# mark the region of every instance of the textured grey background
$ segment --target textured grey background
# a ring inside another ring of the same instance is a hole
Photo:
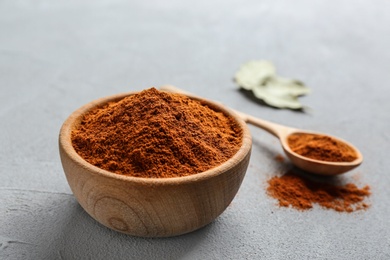
[[[218,1],[200,0],[191,3],[182,1],[48,1],[2,1],[0,6],[0,259],[332,259],[390,259],[390,181],[388,152],[390,136],[390,72],[390,3],[386,1]],[[214,222],[201,230],[178,237],[159,239],[144,239],[119,234],[99,225],[84,212],[73,197],[64,176],[59,158],[57,140],[61,124],[72,111],[91,100],[108,95],[169,83],[259,117],[292,126],[332,133],[357,144],[366,158],[361,167],[341,177],[340,181],[372,186],[371,208],[365,212],[345,214],[319,208],[304,212],[276,207],[276,202],[265,194],[266,180],[291,168],[289,163],[278,163],[273,158],[282,151],[276,139],[260,129],[250,128],[253,135],[253,151],[247,175],[237,196],[227,210]],[[240,64],[253,59],[268,59],[275,63],[281,75],[302,79],[314,92],[300,100],[313,110],[308,114],[270,108],[251,102],[237,90],[231,79]]]

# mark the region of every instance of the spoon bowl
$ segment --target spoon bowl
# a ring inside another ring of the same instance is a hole
[[[323,133],[298,130],[295,130],[290,132],[288,136],[280,139],[284,152],[294,165],[310,173],[321,175],[337,175],[345,173],[355,168],[361,164],[363,160],[363,157],[359,150],[354,147],[353,145],[346,141],[337,137],[331,136]],[[356,159],[350,162],[335,162],[318,160],[306,157],[299,154],[291,150],[289,146],[287,141],[289,136],[296,133],[303,134],[311,134],[331,137],[331,138],[343,143],[347,145],[352,149],[353,149],[356,155]]]
[[[235,110],[233,110],[237,115],[245,121],[245,122],[261,128],[265,130],[279,139],[285,153],[294,165],[310,173],[320,175],[338,175],[349,171],[360,165],[363,160],[363,156],[357,148],[350,143],[344,140],[327,134],[304,130],[294,128],[285,126],[264,120]],[[356,153],[356,159],[351,162],[334,162],[312,159],[301,155],[291,150],[287,141],[289,136],[296,133],[305,134],[312,134],[326,136],[330,137],[350,147]],[[164,85],[159,89],[166,91],[180,93],[191,97],[195,96],[172,85]]]
[[[200,100],[212,109],[233,117],[242,129],[242,143],[236,154],[221,165],[203,172],[183,177],[163,178],[147,178],[127,176],[104,170],[89,163],[80,156],[73,147],[71,139],[71,133],[81,122],[83,116],[94,108],[103,106],[107,103],[117,101],[135,93],[125,93],[100,99],[89,103],[72,113],[64,123],[60,131],[59,140],[59,148],[62,165],[71,190],[79,203],[89,215],[103,225],[111,229],[134,236],[147,237],[168,237],[184,234],[198,229],[210,223],[226,209],[235,196],[244,178],[249,161],[252,141],[249,131],[244,121],[229,110],[211,101]]]

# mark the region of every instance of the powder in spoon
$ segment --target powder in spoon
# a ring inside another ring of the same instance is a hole
[[[364,199],[370,195],[370,187],[367,185],[362,188],[358,188],[355,184],[351,183],[343,185],[336,185],[331,182],[326,183],[317,181],[311,180],[291,170],[280,177],[274,177],[268,180],[268,184],[267,193],[278,200],[280,207],[287,207],[291,206],[296,209],[301,210],[307,210],[313,207],[313,204],[318,204],[325,208],[341,212],[351,212],[368,208],[369,206]]]
[[[323,135],[300,133],[289,135],[288,140],[288,144],[292,151],[301,155],[309,158],[323,161],[336,162],[351,162],[358,158],[357,157],[356,152],[348,145],[335,139],[328,136]]]
[[[217,166],[228,160],[238,151],[242,141],[242,129],[234,118],[210,107],[205,103],[191,99],[182,95],[162,92],[152,88],[115,102],[110,102],[102,107],[96,108],[86,114],[79,125],[72,132],[72,144],[77,153],[87,161],[92,164],[103,169],[120,174],[141,177],[157,178],[185,176],[202,172]]]

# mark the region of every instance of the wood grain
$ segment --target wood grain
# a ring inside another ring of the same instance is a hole
[[[74,150],[71,143],[71,131],[79,123],[82,116],[91,109],[111,101],[118,100],[133,93],[125,93],[94,101],[82,107],[70,115],[61,128],[59,138],[59,151],[65,175],[75,197],[88,214],[106,227],[131,235],[145,237],[163,237],[174,236],[190,232],[205,226],[221,214],[233,200],[244,178],[249,161],[252,141],[248,128],[244,122],[224,107],[210,101],[206,101],[212,107],[227,114],[233,115],[243,130],[243,142],[239,151],[230,159],[221,165],[202,173],[183,177],[156,179],[141,178],[121,175],[109,172],[94,166],[82,159]]]

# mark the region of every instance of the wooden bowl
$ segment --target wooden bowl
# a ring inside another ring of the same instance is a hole
[[[166,237],[184,234],[198,229],[210,223],[224,211],[234,198],[244,178],[249,161],[252,141],[249,131],[245,123],[233,112],[223,106],[207,100],[203,100],[213,109],[233,116],[243,130],[243,141],[239,150],[232,158],[220,165],[207,171],[200,173],[183,177],[165,178],[143,178],[119,175],[99,168],[89,163],[77,154],[72,145],[71,138],[71,132],[80,122],[84,114],[96,107],[112,101],[117,101],[135,92],[116,95],[99,99],[85,105],[71,114],[64,123],[60,131],[59,140],[59,150],[63,168],[70,187],[74,195],[80,204],[90,216],[105,226],[114,230],[131,235],[143,237]]]

